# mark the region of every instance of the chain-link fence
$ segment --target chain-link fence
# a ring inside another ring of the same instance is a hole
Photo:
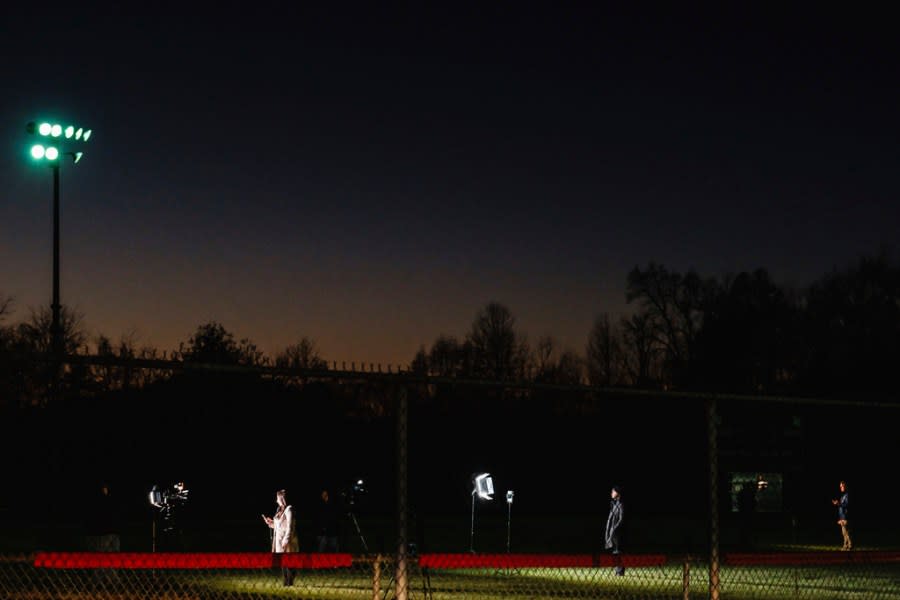
[[[3,556],[0,589],[7,600],[39,598],[278,598],[282,597],[383,599],[388,598],[557,598],[561,597],[633,599],[642,598],[705,598],[709,596],[708,563],[693,558],[658,555],[637,555],[614,557],[606,555],[442,554],[409,556],[406,573],[399,573],[395,556],[334,554],[235,554],[39,553],[27,556]],[[862,551],[843,555],[832,553],[724,555],[720,587],[722,597],[739,599],[900,598],[900,553]],[[291,585],[285,585],[284,570],[292,572]],[[624,568],[624,576],[617,575],[616,567]]]
[[[308,372],[290,387],[272,385],[273,378],[230,373],[223,379],[204,374],[102,399],[77,397],[34,411],[6,411],[2,425],[7,484],[0,499],[0,597],[5,598],[445,598],[900,598],[900,548],[895,510],[885,491],[897,449],[898,406],[889,404],[741,397],[429,379],[401,373]],[[272,512],[274,491],[287,487],[296,513],[300,552],[272,554],[270,531],[259,517]],[[98,553],[96,505],[90,489],[100,472],[121,502],[115,542]],[[181,517],[165,521],[147,497],[152,484],[186,480],[191,496]],[[850,482],[852,551],[842,551],[835,502],[841,478]],[[624,508],[623,528],[614,545],[608,545],[608,517],[613,486]],[[334,531],[324,524],[319,496],[327,488],[338,508]]]

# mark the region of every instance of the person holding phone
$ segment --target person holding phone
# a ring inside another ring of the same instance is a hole
[[[296,531],[296,526],[292,506],[288,503],[286,489],[276,491],[276,500],[277,510],[273,517],[261,515],[267,526],[273,530],[272,541],[272,553],[280,553],[299,552],[299,542]],[[294,573],[289,567],[282,567],[282,578],[284,587],[293,585]]]

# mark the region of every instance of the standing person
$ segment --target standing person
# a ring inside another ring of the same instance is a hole
[[[623,576],[625,571],[620,558],[623,528],[624,516],[624,509],[619,486],[613,486],[611,492],[611,498],[610,505],[605,532],[605,548],[611,550],[613,555],[616,555],[617,563],[615,569],[616,575]]]
[[[88,550],[96,552],[120,552],[120,513],[117,501],[111,494],[110,484],[102,482],[97,493],[87,511],[86,534],[86,545]]]
[[[112,495],[109,483],[104,481],[100,484],[98,493],[91,498],[92,502],[87,511],[85,546],[89,552],[121,552],[120,537],[121,514],[117,499]],[[118,582],[118,572],[113,569],[94,569],[93,574],[95,583],[102,585]]]
[[[277,511],[273,517],[262,515],[264,522],[273,529],[272,548],[273,553],[299,552],[299,543],[296,531],[296,526],[292,506],[287,502],[287,491],[282,489],[276,492]],[[294,575],[291,569],[287,567],[282,567],[283,586],[289,586],[293,584]]]
[[[322,489],[320,496],[320,501],[316,515],[316,523],[315,527],[317,548],[318,552],[338,552],[339,526],[339,514],[338,507],[331,501],[328,489]]]
[[[756,508],[756,495],[759,484],[748,481],[743,484],[738,496],[738,508],[740,520],[740,544],[743,549],[750,549],[753,545],[753,535],[754,519]]]
[[[843,539],[843,545],[841,549],[844,551],[848,551],[853,547],[849,533],[848,518],[848,506],[849,500],[848,496],[847,485],[845,481],[839,481],[839,488],[841,495],[839,499],[832,500],[832,504],[838,507],[838,518],[837,523],[840,527]]]

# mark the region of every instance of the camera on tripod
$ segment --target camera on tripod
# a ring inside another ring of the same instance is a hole
[[[153,485],[149,493],[149,501],[151,505],[164,511],[167,511],[175,506],[186,503],[188,499],[189,490],[185,488],[183,482],[178,482],[168,488],[161,488],[157,485]]]
[[[348,488],[340,493],[341,494],[346,504],[351,507],[355,505],[358,497],[366,494],[366,487],[363,479],[358,479]]]

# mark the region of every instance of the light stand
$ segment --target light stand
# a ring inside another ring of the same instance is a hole
[[[474,554],[474,531],[475,501],[476,495],[483,500],[491,500],[494,489],[492,479],[489,473],[483,473],[476,476],[474,480],[474,487],[472,493],[471,525],[470,534],[470,552]]]
[[[511,530],[511,508],[513,501],[514,493],[512,490],[508,490],[506,494],[506,500],[508,508],[507,519],[507,541],[506,548],[508,555],[510,552]]]
[[[475,499],[476,491],[474,490],[472,491],[471,514],[470,542],[470,553],[474,553],[474,526],[475,504]]]
[[[153,485],[148,495],[149,502],[153,508],[152,510],[151,541],[151,551],[155,554],[157,547],[157,509],[162,509],[164,505],[164,495],[157,485]]]

